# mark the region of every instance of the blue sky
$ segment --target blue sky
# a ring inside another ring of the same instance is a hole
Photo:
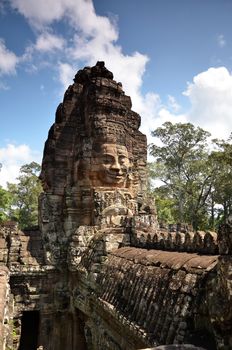
[[[132,97],[133,109],[142,115],[141,130],[147,134],[149,142],[153,142],[149,132],[168,120],[175,122],[191,122],[204,128],[212,133],[214,137],[227,138],[232,130],[232,0],[96,0],[92,1],[78,0],[0,0],[0,93],[1,117],[0,140],[0,161],[3,165],[0,174],[0,184],[5,185],[6,181],[14,181],[20,166],[33,160],[40,162],[48,130],[54,120],[56,107],[61,101],[65,90],[72,81],[76,71],[86,65],[93,65],[98,60],[105,60],[107,68],[114,72],[115,79],[122,82],[125,92]]]

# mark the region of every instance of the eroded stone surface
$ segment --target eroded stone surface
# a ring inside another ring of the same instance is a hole
[[[10,304],[9,297],[9,290],[10,292],[9,283],[9,273],[8,269],[4,266],[0,266],[0,349],[3,349],[6,343],[6,341],[9,331],[9,302]]]

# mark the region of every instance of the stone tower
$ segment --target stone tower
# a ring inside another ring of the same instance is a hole
[[[140,116],[131,110],[131,99],[123,92],[121,84],[113,80],[113,74],[105,68],[104,62],[98,62],[93,68],[87,67],[76,74],[73,85],[69,87],[65,94],[63,103],[58,106],[56,114],[56,120],[51,128],[45,145],[41,176],[44,192],[41,197],[40,216],[40,227],[46,242],[48,262],[66,260],[67,245],[78,227],[116,227],[124,232],[124,227],[128,223],[128,219],[145,210],[149,213],[153,210],[146,203],[147,176],[146,171],[146,136],[139,131],[140,121]]]

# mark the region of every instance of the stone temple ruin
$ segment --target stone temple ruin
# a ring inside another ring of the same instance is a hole
[[[113,74],[106,69],[103,62],[98,62],[93,68],[87,67],[77,73],[73,84],[66,91],[63,102],[57,107],[56,120],[50,130],[45,144],[41,176],[44,191],[39,199],[39,227],[21,231],[14,222],[0,227],[0,349],[41,350],[133,350],[151,347],[159,349],[232,349],[232,227],[231,222],[221,227],[218,234],[211,232],[193,232],[185,225],[177,225],[166,228],[158,226],[154,205],[147,195],[146,155],[147,151],[146,137],[139,130],[140,116],[131,110],[131,99],[124,94],[121,84],[113,80]]]

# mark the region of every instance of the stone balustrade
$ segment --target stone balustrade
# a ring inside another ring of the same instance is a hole
[[[175,225],[163,226],[162,224],[160,228],[154,228],[149,225],[143,225],[140,218],[135,218],[134,221],[132,238],[131,238],[133,247],[136,247],[148,249],[158,249],[170,251],[197,252],[201,254],[218,254],[217,232],[209,231],[198,231],[194,232],[189,226],[185,225]]]

